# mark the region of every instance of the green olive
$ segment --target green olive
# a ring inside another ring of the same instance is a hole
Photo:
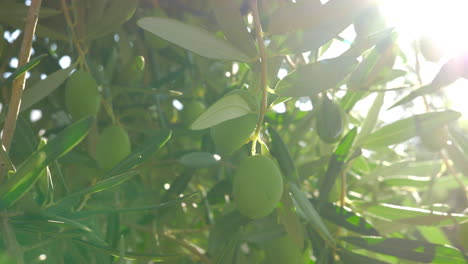
[[[340,106],[335,103],[326,96],[324,96],[318,109],[318,114],[316,122],[316,127],[318,135],[322,141],[329,143],[333,143],[339,140],[343,132],[344,127],[343,124],[343,115],[341,111]]]
[[[203,113],[205,109],[205,105],[201,102],[196,100],[191,100],[193,101],[186,102],[181,112],[180,113],[180,119],[182,124],[186,127],[190,127],[191,124]]]
[[[112,125],[105,128],[100,135],[96,147],[96,160],[99,166],[104,169],[107,170],[111,169],[123,159],[131,153],[131,146],[130,142],[129,137],[126,131],[121,127]]]
[[[420,139],[422,143],[429,151],[436,152],[440,151],[447,143],[448,137],[448,132],[446,127],[438,127],[433,129],[425,131],[421,131],[419,134]]]
[[[275,239],[266,242],[264,248],[266,255],[267,259],[267,263],[274,264],[282,264],[286,263],[291,264],[302,264],[308,262],[306,257],[302,252],[296,245],[288,235]]]
[[[85,117],[89,115],[95,115],[98,113],[100,105],[100,95],[98,90],[98,86],[95,80],[91,74],[85,71],[77,70],[71,75],[66,84],[65,97],[65,103],[68,110],[74,120],[78,120]]]
[[[223,154],[229,154],[238,149],[245,144],[254,131],[256,126],[257,120],[257,116],[253,114],[249,114],[244,116],[229,120],[221,123],[211,128],[211,136],[220,153]]]
[[[421,54],[423,55],[426,60],[433,62],[439,62],[440,60],[443,56],[444,55],[440,45],[437,44],[434,39],[427,35],[423,35],[419,40],[419,46]]]
[[[238,208],[241,213],[250,218],[260,218],[269,215],[274,209],[279,202],[283,191],[283,180],[279,169],[275,163],[268,157],[261,155],[256,155],[244,159],[240,164],[234,176],[233,183],[233,194]]]

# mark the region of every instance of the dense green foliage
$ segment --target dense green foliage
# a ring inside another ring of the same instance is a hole
[[[468,54],[461,55],[439,63],[440,70],[428,85],[420,82],[419,64],[428,61],[439,61],[443,55],[432,53],[428,39],[421,39],[411,51],[399,46],[397,31],[387,27],[375,0],[298,0],[43,0],[30,63],[18,68],[13,64],[19,58],[22,37],[13,36],[24,29],[28,8],[22,0],[1,0],[0,9],[0,126],[7,130],[5,118],[10,106],[13,80],[27,71],[28,76],[11,148],[0,153],[0,263],[150,263],[162,261],[170,263],[264,263],[345,263],[466,263],[468,248],[467,237],[468,131],[463,114],[450,110],[440,89],[468,75]],[[422,97],[425,107],[416,107]]]

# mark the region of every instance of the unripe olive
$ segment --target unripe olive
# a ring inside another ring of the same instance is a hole
[[[443,56],[444,55],[441,47],[435,41],[435,40],[430,37],[426,35],[423,35],[419,40],[419,45],[421,54],[423,55],[426,60],[433,62],[439,62],[440,60]]]
[[[99,166],[104,169],[108,170],[112,168],[124,158],[131,153],[131,146],[128,134],[122,127],[112,125],[105,128],[100,135],[96,147],[96,160]]]
[[[343,132],[343,115],[341,111],[340,106],[335,103],[326,96],[324,96],[318,109],[318,114],[316,122],[316,127],[318,135],[322,141],[329,143],[333,143],[339,140]]]
[[[266,242],[264,247],[267,259],[267,263],[274,264],[282,264],[286,263],[291,264],[302,264],[308,262],[306,256],[302,253],[301,249],[296,246],[296,245],[288,235],[275,239]]]
[[[181,112],[180,113],[180,118],[181,122],[185,127],[189,127],[204,111],[205,110],[205,106],[202,102],[195,100],[191,100],[193,101],[186,102]]]
[[[439,127],[429,130],[421,131],[419,132],[419,136],[422,143],[429,151],[437,152],[441,150],[447,143],[448,137],[448,132],[446,127]]]
[[[68,110],[74,120],[78,120],[85,117],[89,115],[97,115],[100,105],[100,96],[97,84],[95,80],[91,74],[85,71],[77,70],[71,75],[66,84],[65,97],[65,103]]]
[[[280,200],[283,190],[283,180],[279,169],[275,163],[268,157],[261,155],[255,155],[242,160],[233,178],[233,194],[238,208],[241,213],[250,218],[260,218],[269,215],[274,209]]]
[[[220,153],[223,154],[229,154],[238,149],[245,144],[254,131],[256,126],[257,120],[257,116],[253,114],[249,114],[244,116],[229,120],[221,123],[211,128],[211,136]]]

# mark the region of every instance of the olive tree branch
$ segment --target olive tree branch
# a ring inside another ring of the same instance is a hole
[[[13,83],[8,112],[5,120],[5,124],[3,129],[2,142],[5,148],[5,150],[8,154],[16,127],[16,123],[18,116],[21,103],[21,99],[25,85],[25,74],[21,74]],[[32,42],[36,27],[41,3],[42,0],[33,0],[30,5],[24,30],[22,43],[19,56],[18,68],[28,63],[31,55]]]

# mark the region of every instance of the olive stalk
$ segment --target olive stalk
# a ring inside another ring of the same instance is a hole
[[[251,6],[253,19],[255,27],[256,36],[259,49],[260,57],[261,68],[260,77],[260,87],[262,94],[261,104],[259,117],[257,123],[253,138],[252,151],[252,155],[256,155],[256,144],[259,139],[260,132],[263,124],[264,116],[267,110],[267,97],[268,93],[267,80],[267,57],[265,45],[263,37],[263,33],[259,15],[258,8],[257,0],[251,0]]]

